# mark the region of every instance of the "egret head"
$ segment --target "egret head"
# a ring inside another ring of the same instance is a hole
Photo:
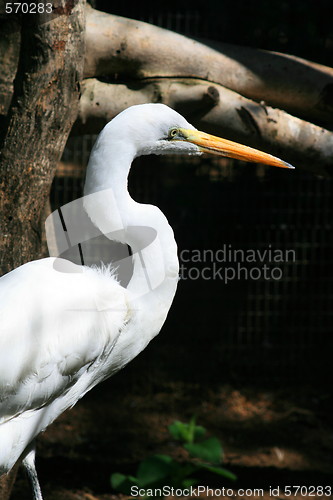
[[[114,118],[105,128],[112,127],[112,138],[120,143],[133,147],[133,156],[138,156],[152,154],[202,154],[203,152],[250,162],[256,162],[286,168],[294,168],[289,164],[271,155],[255,149],[199,131],[194,127],[182,116],[174,110],[163,104],[142,104],[129,107]]]
[[[171,131],[175,129],[182,128],[195,131],[196,129],[182,116],[174,110],[163,104],[143,104],[131,106],[120,113],[104,128],[110,132],[110,137],[120,145],[126,143],[127,147],[134,147],[134,156],[139,156],[153,154],[170,154],[175,153],[182,154],[202,154],[197,146],[189,142],[184,142],[174,141]]]

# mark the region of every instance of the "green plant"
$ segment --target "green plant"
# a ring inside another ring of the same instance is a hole
[[[170,488],[189,488],[198,484],[198,480],[195,476],[199,471],[204,470],[231,480],[235,480],[237,476],[221,466],[223,459],[223,450],[220,441],[215,437],[205,438],[206,430],[204,427],[196,425],[194,416],[189,423],[184,423],[177,420],[168,427],[170,435],[176,440],[180,442],[184,449],[186,449],[189,455],[189,459],[184,462],[180,462],[167,455],[154,455],[145,459],[139,464],[136,476],[126,475],[119,473],[112,474],[111,479],[112,487],[116,490],[126,494],[132,494],[133,489],[136,491],[142,490],[143,491],[162,490],[166,485]],[[157,496],[154,495],[155,498],[163,498],[163,495]],[[149,498],[150,494],[140,498]]]

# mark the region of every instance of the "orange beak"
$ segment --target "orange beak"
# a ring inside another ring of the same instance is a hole
[[[274,156],[247,146],[228,140],[217,137],[200,131],[180,128],[178,129],[179,139],[195,144],[199,147],[201,151],[221,156],[233,158],[244,161],[260,163],[283,168],[289,168],[293,169],[296,168],[284,161]]]

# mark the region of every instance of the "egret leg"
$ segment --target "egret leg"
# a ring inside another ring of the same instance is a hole
[[[33,500],[43,500],[43,499],[39,482],[35,465],[35,446],[32,446],[27,453],[23,459],[22,464],[25,469],[32,487],[33,495]]]

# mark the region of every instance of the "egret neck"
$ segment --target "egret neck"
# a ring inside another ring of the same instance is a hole
[[[151,205],[138,203],[132,199],[128,191],[128,176],[132,162],[137,155],[136,147],[129,142],[125,144],[112,138],[107,126],[100,135],[91,153],[86,175],[84,207],[91,219],[101,232],[110,239],[119,241],[130,246],[132,252],[133,266],[133,275],[127,287],[132,305],[135,309],[149,311],[154,315],[154,310],[159,312],[159,319],[156,319],[153,336],[158,333],[165,319],[175,294],[178,280],[179,265],[177,255],[177,248],[172,229],[163,213],[156,207]]]

